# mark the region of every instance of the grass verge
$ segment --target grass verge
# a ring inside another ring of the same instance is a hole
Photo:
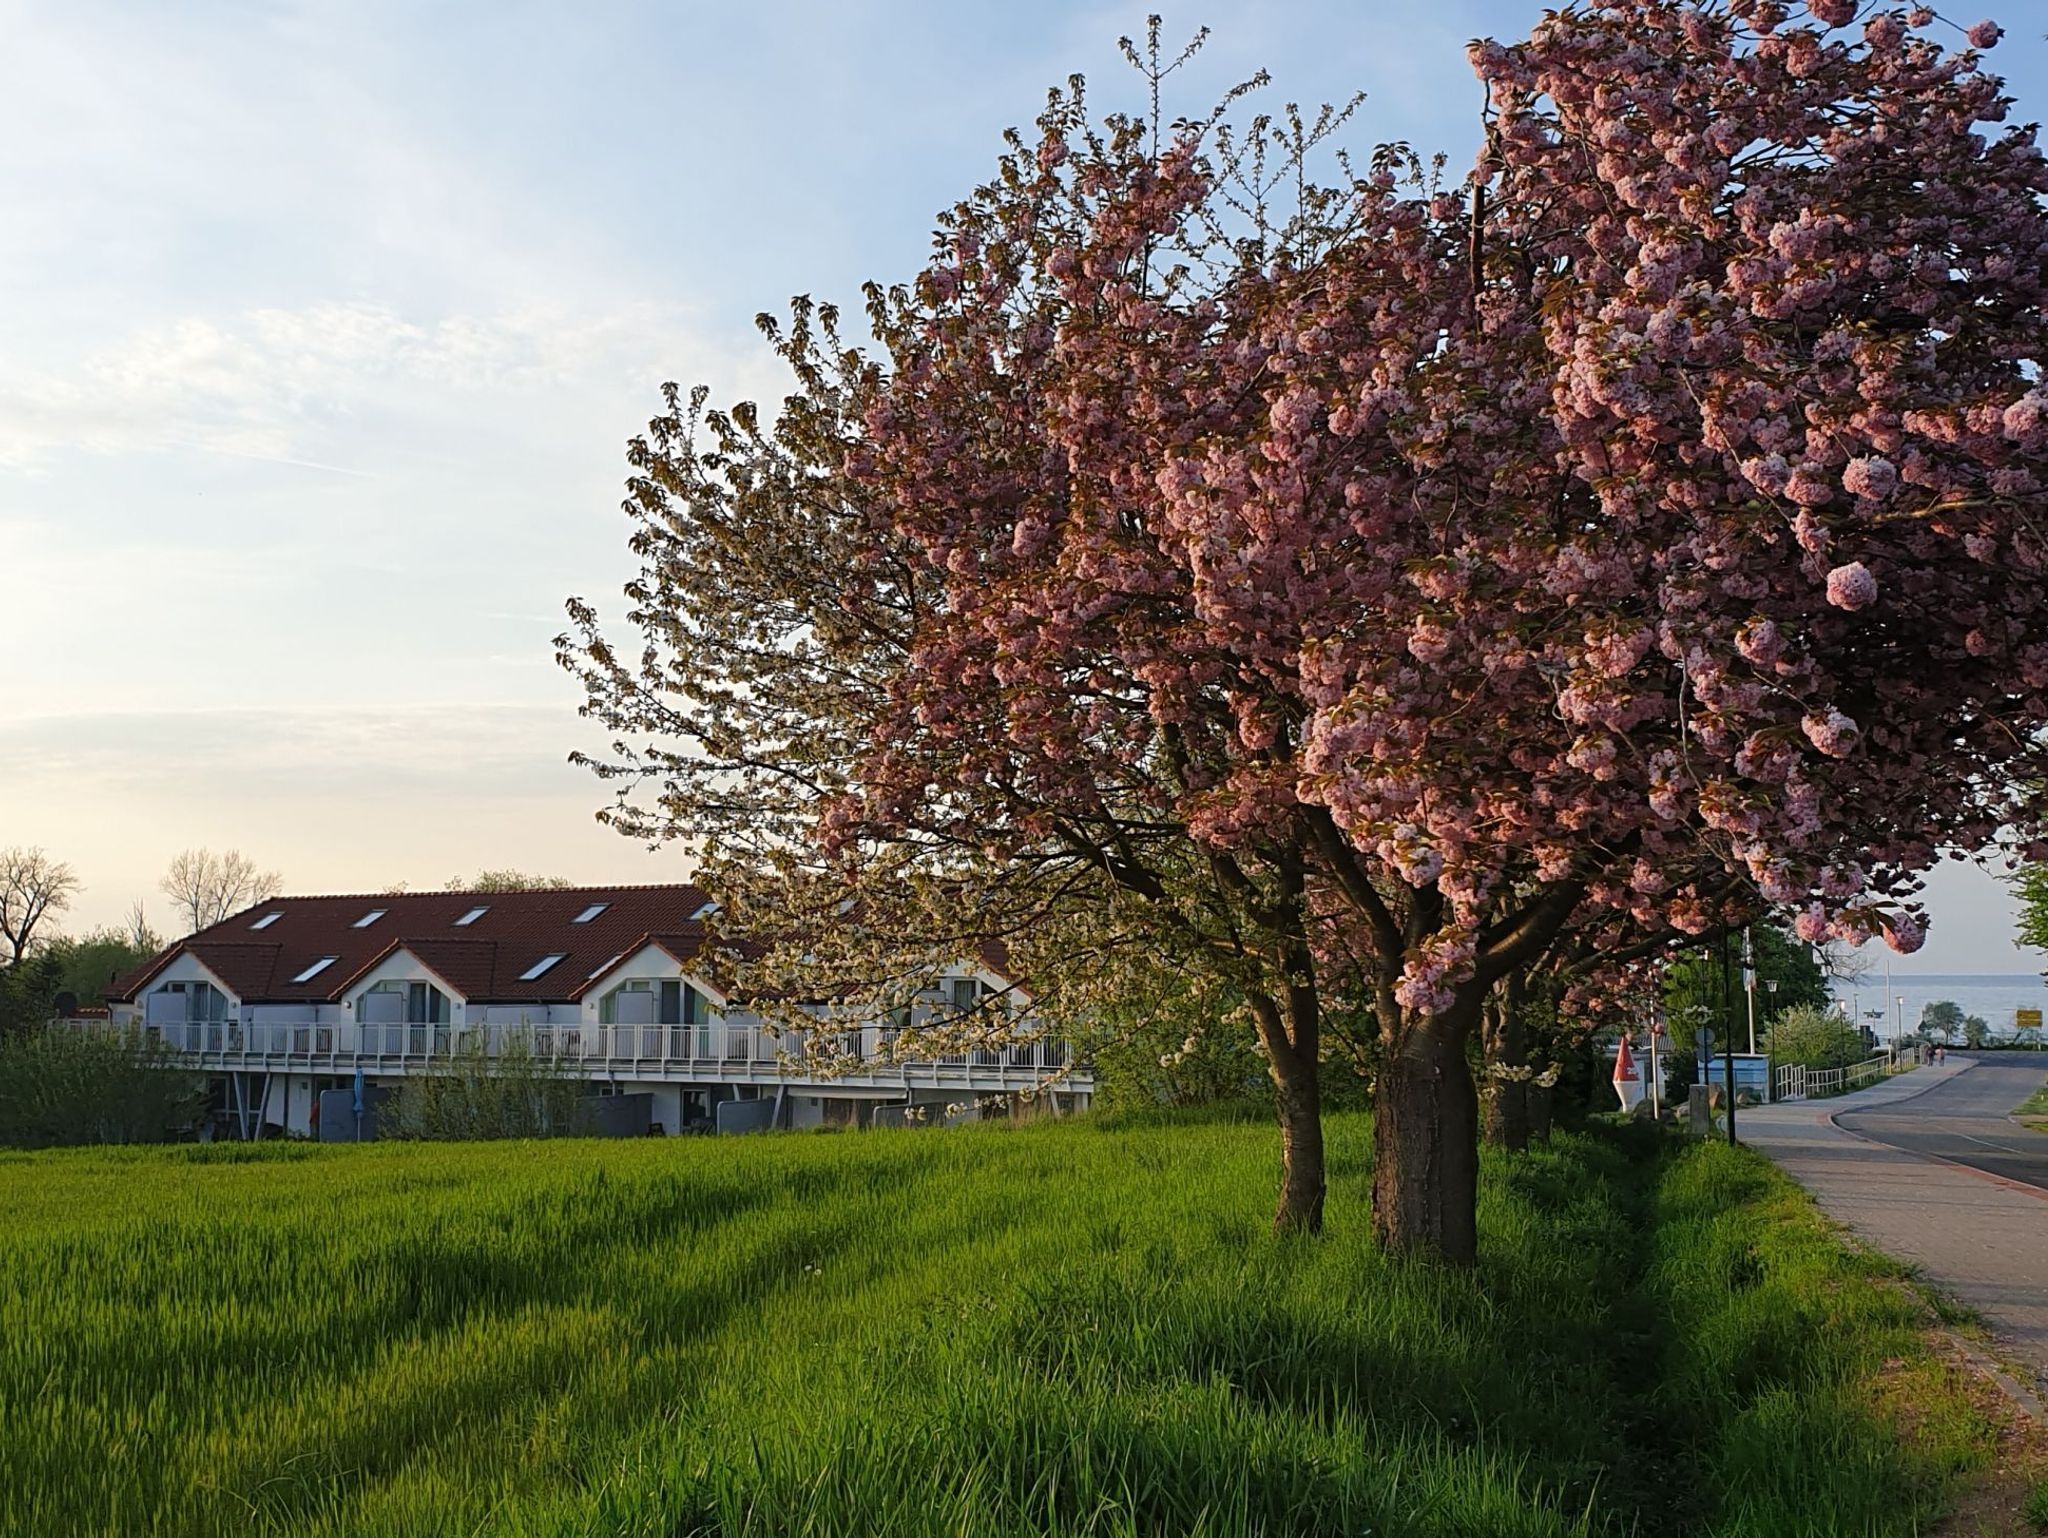
[[[2048,1130],[2044,1123],[2048,1123],[2048,1084],[2044,1084],[2011,1113],[2037,1130]],[[2048,1524],[2048,1517],[2044,1517],[2044,1524]]]
[[[45,1535],[851,1535],[1424,1534],[1428,1535],[1909,1534],[1935,1510],[1986,1429],[1922,1342],[1911,1299],[1832,1238],[1806,1200],[1755,1155],[1630,1129],[1576,1136],[1484,1169],[1481,1268],[1460,1276],[1386,1260],[1364,1235],[1369,1122],[1332,1120],[1333,1232],[1313,1242],[1268,1233],[1275,1137],[1263,1125],[1089,1126],[663,1142],[115,1150],[0,1156],[0,1530]]]

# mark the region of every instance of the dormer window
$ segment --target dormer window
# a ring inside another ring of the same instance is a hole
[[[276,922],[283,916],[281,911],[274,910],[261,916],[249,926],[253,930],[264,930]]]
[[[152,1025],[216,1023],[225,1021],[229,1013],[228,1001],[220,991],[208,982],[191,981],[166,984],[149,995],[145,1006],[146,1018]]]
[[[599,902],[586,907],[572,922],[579,924],[585,924],[590,922],[607,910],[610,904],[603,902]]]
[[[353,923],[352,927],[358,929],[367,928],[385,915],[388,910],[381,908],[372,910]]]
[[[294,984],[303,984],[309,982],[333,964],[339,958],[334,956],[326,956],[315,961],[292,979]]]
[[[550,953],[542,958],[520,975],[520,981],[533,981],[541,977],[563,959],[567,953]]]
[[[702,1025],[709,1022],[707,1000],[693,987],[677,979],[635,979],[624,982],[600,998],[599,1005],[599,1023],[607,1025]]]
[[[488,905],[482,905],[470,909],[455,921],[456,927],[465,927],[474,923],[489,911]]]

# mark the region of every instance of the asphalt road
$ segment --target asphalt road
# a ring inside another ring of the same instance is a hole
[[[1903,1151],[1937,1156],[2048,1191],[2048,1136],[2010,1121],[2008,1113],[2048,1080],[2048,1054],[1951,1052],[1951,1059],[1970,1059],[1975,1066],[1914,1097],[1865,1111],[1845,1111],[1835,1118],[1840,1126]]]

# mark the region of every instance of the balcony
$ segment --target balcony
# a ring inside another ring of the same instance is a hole
[[[941,1086],[982,1089],[1028,1088],[1047,1073],[1069,1071],[1071,1056],[1065,1042],[1050,1040],[983,1047],[934,1059],[895,1061],[891,1052],[898,1032],[887,1026],[831,1031],[834,1059],[816,1068],[807,1061],[802,1034],[737,1024],[467,1024],[414,1020],[357,1024],[221,1021],[155,1022],[140,1029],[203,1068],[342,1074],[361,1070],[386,1075],[428,1070],[472,1053],[495,1059],[518,1053],[540,1060],[556,1071],[602,1078],[694,1077],[712,1081],[845,1083],[848,1087]],[[109,1030],[108,1021],[59,1021],[68,1028]]]

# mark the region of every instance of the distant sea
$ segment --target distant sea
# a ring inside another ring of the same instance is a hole
[[[1954,974],[1894,975],[1888,988],[1881,968],[1873,976],[1857,984],[1833,983],[1832,992],[1845,1011],[1857,1010],[1861,1022],[1871,1027],[1882,1041],[1890,1039],[1901,1020],[1906,1034],[1918,1027],[1925,1004],[1945,1000],[1957,1003],[1965,1016],[1976,1015],[1986,1020],[1995,1038],[2013,1035],[2016,1010],[2025,1006],[2042,1010],[2048,1020],[2048,985],[2040,974]],[[1872,1011],[1880,1012],[1880,1018],[1870,1019]]]

